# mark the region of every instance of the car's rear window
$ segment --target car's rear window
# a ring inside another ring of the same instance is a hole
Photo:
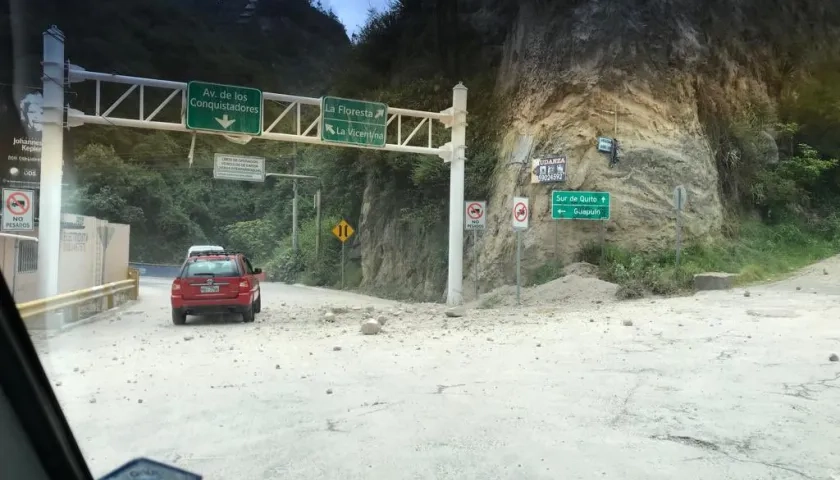
[[[200,258],[187,263],[186,267],[183,274],[184,277],[224,277],[239,276],[239,270],[237,264],[234,259],[206,259]]]

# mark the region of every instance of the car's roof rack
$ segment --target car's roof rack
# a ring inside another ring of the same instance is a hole
[[[222,251],[202,251],[192,252],[189,257],[212,256],[231,256],[241,254],[242,252],[227,250]]]

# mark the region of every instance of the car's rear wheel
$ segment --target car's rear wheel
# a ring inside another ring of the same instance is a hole
[[[254,313],[260,313],[261,311],[261,294],[257,299],[254,306]]]
[[[243,322],[248,323],[254,322],[255,318],[255,314],[254,305],[252,304],[250,308],[244,312],[242,314]]]
[[[186,323],[186,319],[187,315],[179,309],[172,308],[172,321],[174,325],[183,325]]]

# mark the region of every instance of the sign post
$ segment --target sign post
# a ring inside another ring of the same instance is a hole
[[[683,211],[687,197],[687,192],[683,185],[678,185],[673,192],[674,205],[676,216],[676,244],[675,267],[678,273],[680,265],[681,249],[681,212]]]
[[[552,206],[551,211],[553,220],[593,220],[601,222],[600,237],[601,263],[603,265],[605,258],[606,222],[610,219],[611,201],[611,196],[609,192],[567,191],[552,191]]]
[[[530,214],[529,201],[528,197],[513,197],[512,223],[513,228],[516,233],[516,294],[517,304],[521,306],[521,232],[525,230],[529,227],[529,218]]]
[[[214,164],[213,175],[214,179],[235,180],[257,182],[265,182],[265,159],[262,157],[245,156],[216,153],[214,156]]]
[[[62,176],[64,161],[64,148],[63,144],[65,125],[70,123],[69,116],[65,124],[64,114],[66,105],[65,98],[65,68],[66,62],[63,33],[54,26],[43,33],[43,72],[42,79],[43,91],[42,145],[41,152],[41,173],[38,200],[39,204],[38,259],[39,297],[44,298],[55,296],[59,293],[59,259],[62,235],[61,230]],[[48,316],[50,324],[57,317]]]
[[[99,285],[103,285],[105,282],[105,278],[107,254],[107,249],[115,232],[115,227],[108,225],[97,227],[98,235],[103,247],[101,257],[101,264],[102,266],[100,274],[100,281]]]
[[[383,148],[386,144],[387,114],[388,106],[383,103],[362,101],[328,96],[321,99],[321,140],[325,142],[370,147]]]
[[[465,230],[472,231],[473,245],[474,278],[476,299],[478,299],[479,293],[479,278],[478,259],[477,232],[486,230],[486,201],[465,201]]]
[[[30,190],[6,189],[2,189],[3,204],[2,217],[2,231],[30,231],[34,230],[34,191]]]
[[[262,135],[263,117],[262,110],[263,104],[262,91],[253,88],[194,81],[190,81],[186,89],[186,128],[192,130],[199,130],[256,136]]]
[[[341,242],[341,288],[344,289],[345,283],[345,243],[355,232],[354,228],[345,220],[343,219],[336,224],[332,230],[333,235]]]

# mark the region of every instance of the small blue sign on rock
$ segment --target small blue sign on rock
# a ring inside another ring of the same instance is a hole
[[[599,137],[598,140],[597,147],[599,152],[607,153],[611,153],[613,149],[613,144],[614,140],[612,138],[604,137]]]
[[[104,476],[99,480],[201,480],[202,476],[171,466],[145,458],[138,458],[129,462]]]

